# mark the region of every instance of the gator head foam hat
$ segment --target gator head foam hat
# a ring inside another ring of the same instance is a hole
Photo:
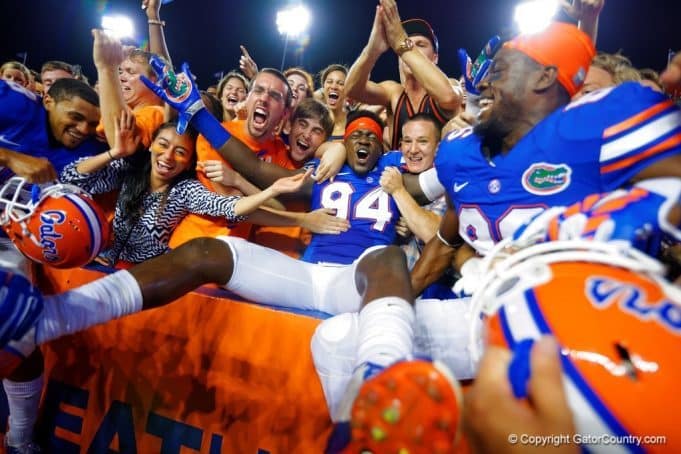
[[[436,36],[432,28],[428,22],[422,19],[418,18],[412,18],[414,19],[409,19],[402,22],[403,27],[405,31],[408,36],[420,35],[426,37],[431,43],[435,52],[438,53],[438,41]]]
[[[591,62],[596,53],[595,47],[589,36],[580,30],[575,25],[559,22],[553,22],[550,26],[541,32],[533,34],[523,34],[505,43],[504,48],[513,49],[522,52],[543,66],[555,66],[558,70],[557,80],[564,87],[571,97],[577,93],[583,84]]]

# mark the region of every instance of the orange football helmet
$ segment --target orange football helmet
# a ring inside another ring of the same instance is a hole
[[[26,257],[43,264],[59,268],[69,268],[82,266],[93,260],[106,244],[109,236],[109,227],[104,214],[88,193],[73,185],[57,184],[47,187],[31,186],[21,177],[12,177],[0,190],[0,206],[4,205],[0,214],[0,224],[16,246]]]
[[[491,257],[484,258],[488,264],[497,262],[489,271],[472,303],[474,315],[485,315],[486,343],[510,348],[515,354],[509,370],[509,380],[517,397],[524,398],[530,374],[528,344],[548,333],[560,344],[564,383],[579,438],[575,438],[591,451],[618,447],[633,452],[681,452],[681,437],[676,416],[681,410],[681,395],[675,391],[681,380],[681,289],[664,280],[664,268],[659,262],[632,248],[623,249],[612,244],[587,241],[546,242],[502,257],[499,253],[505,245],[495,248]],[[472,334],[470,348],[475,358],[480,356],[480,332]]]

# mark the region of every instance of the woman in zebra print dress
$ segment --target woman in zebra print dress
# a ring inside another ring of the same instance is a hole
[[[113,222],[114,239],[112,245],[100,254],[101,262],[121,267],[140,262],[167,252],[170,234],[187,213],[226,217],[229,222],[240,222],[252,213],[251,222],[278,225],[297,225],[301,223],[301,217],[283,216],[257,209],[260,205],[279,194],[296,191],[310,172],[276,181],[273,185],[259,193],[246,197],[218,195],[204,187],[195,177],[196,156],[195,151],[196,134],[188,131],[181,135],[176,133],[176,123],[165,123],[158,128],[148,151],[136,152],[138,144],[133,140],[134,119],[131,114],[123,113],[117,126],[116,141],[112,149],[104,153],[77,161],[64,168],[61,177],[61,181],[75,184],[94,194],[120,190]]]

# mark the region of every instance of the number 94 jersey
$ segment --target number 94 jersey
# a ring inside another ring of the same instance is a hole
[[[333,181],[314,185],[311,209],[328,208],[335,210],[335,216],[349,220],[351,229],[338,235],[324,234],[314,234],[301,260],[313,263],[323,262],[341,264],[350,264],[371,246],[392,244],[396,238],[395,225],[399,217],[399,211],[392,197],[381,189],[379,182],[381,174],[386,167],[393,166],[400,167],[401,152],[390,152],[380,157],[375,168],[363,176],[357,175],[347,164],[343,166]]]
[[[681,152],[681,112],[669,99],[634,82],[592,93],[550,115],[528,132],[509,152],[486,159],[483,154],[481,140],[471,129],[453,132],[442,141],[436,156],[435,165],[439,181],[446,189],[457,211],[460,236],[480,253],[485,254],[495,242],[512,235],[520,225],[547,207],[573,204],[591,194],[611,191],[620,187],[653,163]]]

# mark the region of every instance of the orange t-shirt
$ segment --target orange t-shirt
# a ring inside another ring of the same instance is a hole
[[[235,236],[247,239],[251,236],[252,223],[244,222],[228,225],[226,219],[193,214],[189,214],[177,226],[170,239],[169,246],[174,248],[190,240],[198,237]],[[278,150],[285,149],[285,144],[278,138],[261,143],[252,138],[248,132],[245,120],[235,120],[221,123],[229,133],[241,141],[261,158],[267,160],[267,156],[274,156],[279,154]],[[197,140],[196,147],[197,161],[211,160],[218,160],[229,163],[213,148],[201,134]],[[197,172],[197,177],[200,182],[209,189],[215,190],[211,181],[201,172]]]
[[[251,237],[252,241],[258,244],[277,250],[295,258],[299,258],[310,241],[310,232],[298,226],[284,227],[260,226],[255,226]],[[262,159],[288,169],[299,169],[301,166],[296,162],[291,159],[287,148],[280,148],[261,156]],[[296,202],[292,204],[288,204],[287,209],[294,211],[307,211],[308,207],[307,203],[300,203]]]
[[[165,114],[163,106],[153,105],[148,105],[137,108],[133,110],[138,131],[141,137],[141,141],[144,147],[148,148],[151,143],[153,135],[159,126],[165,122]],[[101,136],[104,136],[104,127],[103,122],[100,118],[100,122],[96,129],[96,133]]]
[[[164,107],[153,105],[139,107],[133,111],[138,129],[141,136],[141,141],[145,148],[149,147],[151,143],[153,134],[160,125],[164,123],[165,119]],[[113,222],[119,191],[115,190],[108,193],[100,194],[95,195],[95,199],[103,210],[109,223]],[[96,134],[102,137],[105,137],[103,122],[101,118],[96,130]]]

